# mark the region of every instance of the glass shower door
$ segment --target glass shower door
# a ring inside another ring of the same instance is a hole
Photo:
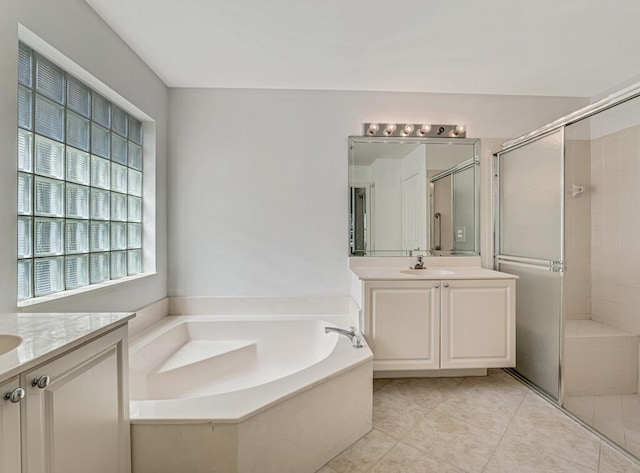
[[[555,399],[560,399],[560,386],[562,299],[563,246],[564,166],[564,131],[562,129],[543,136],[529,143],[497,153],[498,181],[498,206],[497,251],[496,262],[499,270],[519,276],[517,283],[516,308],[516,371]]]

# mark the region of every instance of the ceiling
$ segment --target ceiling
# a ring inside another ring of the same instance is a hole
[[[95,10],[157,74],[170,87],[264,88],[542,95],[591,97],[640,74],[640,29],[637,24],[640,13],[640,2],[636,0],[468,0],[447,1],[421,0],[388,1],[369,0],[86,0]]]

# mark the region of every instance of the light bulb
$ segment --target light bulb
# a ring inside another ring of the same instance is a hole
[[[370,135],[374,135],[378,132],[379,128],[379,124],[377,123],[370,123],[368,127],[367,133]]]
[[[403,128],[402,133],[403,136],[407,136],[411,134],[414,130],[414,125],[412,124],[405,124]]]
[[[431,130],[431,125],[427,124],[423,124],[418,131],[418,135],[423,136],[427,135]]]
[[[454,135],[458,135],[463,133],[467,130],[466,129],[465,125],[456,125],[455,129],[454,130]]]
[[[396,124],[390,123],[386,125],[384,132],[384,134],[388,136],[393,134],[395,132],[396,128]]]

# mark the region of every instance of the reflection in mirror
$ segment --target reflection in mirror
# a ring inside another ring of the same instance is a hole
[[[479,255],[479,140],[470,139],[408,138],[382,138],[350,137],[349,179],[350,191],[350,255],[355,256],[405,256],[414,254],[447,255]]]

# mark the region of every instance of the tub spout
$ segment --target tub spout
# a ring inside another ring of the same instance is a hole
[[[325,333],[334,332],[347,336],[351,341],[354,348],[363,348],[361,333],[357,332],[355,327],[351,327],[347,330],[335,327],[325,327]]]

